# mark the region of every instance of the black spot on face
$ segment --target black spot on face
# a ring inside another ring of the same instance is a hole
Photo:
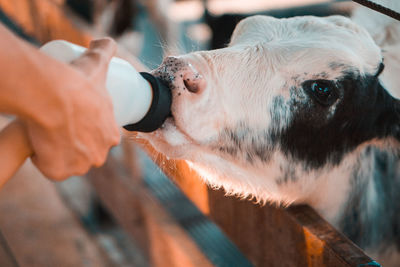
[[[398,112],[394,111],[397,102],[386,92],[375,77],[371,76],[363,77],[354,74],[348,75],[337,81],[342,90],[342,94],[336,107],[334,114],[328,119],[329,107],[323,106],[310,99],[308,104],[301,103],[300,106],[293,115],[293,119],[287,129],[278,135],[280,140],[281,147],[285,154],[296,160],[306,163],[306,166],[313,168],[318,168],[329,162],[333,164],[339,164],[344,155],[355,148],[362,143],[368,140],[385,137],[393,133],[394,125],[398,124]]]
[[[212,148],[217,150],[222,153],[227,154],[232,157],[236,159],[240,159],[245,161],[251,164],[256,160],[263,162],[267,162],[269,161],[274,150],[274,146],[271,142],[273,139],[270,134],[267,130],[263,131],[256,132],[256,131],[247,127],[245,123],[239,123],[237,126],[231,129],[226,128],[221,131],[219,135],[218,139],[216,143],[212,145]]]

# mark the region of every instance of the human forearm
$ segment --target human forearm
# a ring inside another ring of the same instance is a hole
[[[41,121],[45,119],[51,119],[51,115],[56,117],[58,108],[64,99],[65,92],[58,86],[54,84],[64,83],[63,79],[74,80],[77,82],[86,82],[80,76],[69,67],[43,54],[37,49],[26,43],[20,40],[8,31],[4,26],[0,24],[0,62],[0,72],[2,75],[0,82],[0,112],[15,114],[23,118],[37,121]]]

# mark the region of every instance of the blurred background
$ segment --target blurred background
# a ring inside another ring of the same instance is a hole
[[[175,1],[169,0],[116,0],[112,1],[102,0],[91,1],[67,0],[66,5],[76,13],[83,21],[91,26],[95,35],[109,35],[113,37],[131,53],[139,58],[147,67],[153,68],[159,65],[166,54],[180,54],[202,49],[215,49],[225,46],[229,41],[230,36],[237,22],[247,16],[257,14],[266,14],[278,17],[288,17],[298,15],[317,15],[322,16],[334,13],[348,14],[348,5],[339,5],[328,9],[326,4],[333,1],[321,0],[287,0],[283,1],[275,0],[266,1],[258,0],[180,0]]]
[[[233,206],[245,205],[232,200],[231,206],[215,208],[223,197],[223,192],[209,190],[183,162],[170,161],[157,154],[145,144],[136,144],[134,140],[124,139],[119,147],[113,149],[105,166],[92,171],[85,177],[74,177],[62,183],[53,183],[45,179],[28,161],[12,180],[0,191],[0,266],[246,266],[250,262],[261,267],[288,244],[282,242],[281,247],[275,243],[273,250],[260,232],[246,233],[246,238],[251,237],[251,242],[242,243],[245,230],[233,224],[238,218],[251,216],[233,212]],[[54,39],[65,39],[81,45],[87,45],[92,38],[110,36],[118,42],[119,48],[118,56],[134,62],[137,58],[145,67],[152,69],[159,65],[165,55],[176,55],[198,50],[223,48],[228,42],[236,23],[245,17],[256,14],[265,14],[277,17],[289,17],[299,15],[313,15],[324,16],[332,14],[349,15],[354,6],[353,2],[318,0],[95,0],[0,0],[0,21],[21,38],[37,46]],[[253,253],[254,246],[265,247],[265,253]],[[251,211],[255,209],[253,203],[242,208]],[[165,176],[164,172],[178,184],[179,189]],[[215,223],[225,226],[222,231]],[[3,118],[2,125],[8,120]],[[302,262],[300,256],[295,259]]]

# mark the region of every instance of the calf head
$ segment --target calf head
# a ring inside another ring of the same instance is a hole
[[[246,196],[251,195],[262,201],[267,200],[289,202],[304,200],[311,190],[317,190],[315,180],[344,167],[351,160],[348,156],[358,152],[363,145],[397,136],[397,102],[382,88],[377,77],[382,70],[382,58],[380,50],[366,31],[344,17],[334,16],[324,18],[310,17],[299,17],[287,19],[279,19],[263,16],[254,16],[241,21],[237,26],[228,47],[218,50],[194,52],[183,56],[166,58],[161,66],[152,72],[170,86],[173,96],[172,115],[160,129],[153,133],[143,135],[161,152],[170,157],[185,159],[202,174],[203,178],[213,186],[224,187],[227,192]]]

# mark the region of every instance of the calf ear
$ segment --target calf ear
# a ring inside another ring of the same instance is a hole
[[[238,44],[244,44],[249,43],[254,44],[254,41],[259,41],[264,42],[273,38],[277,31],[278,24],[270,25],[278,19],[269,16],[255,15],[257,16],[252,16],[244,19],[239,22],[236,27],[231,37],[230,46]]]

